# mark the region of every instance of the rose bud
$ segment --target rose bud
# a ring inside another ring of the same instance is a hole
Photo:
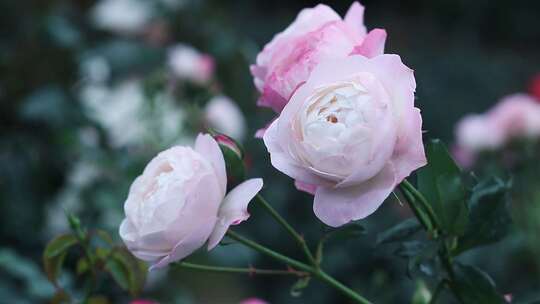
[[[364,7],[355,1],[351,6],[343,19],[330,7],[320,4],[314,7],[302,10],[292,24],[282,32],[276,35],[257,56],[255,65],[250,66],[255,85],[261,93],[258,105],[272,108],[277,114],[281,111],[299,85],[306,81],[314,67],[320,62],[328,59],[343,58],[355,53],[368,57],[376,56],[383,53],[387,33],[381,29],[374,29],[368,33],[364,24]]]
[[[236,182],[244,179],[245,171],[244,156],[243,149],[240,144],[230,137],[223,134],[215,134],[213,136],[216,141],[219,145],[223,154],[225,161],[226,166],[227,176],[229,183],[234,185]]]
[[[213,137],[222,149],[225,148],[233,153],[238,159],[242,160],[244,155],[242,146],[236,141],[232,138],[226,135],[222,134],[214,134]]]
[[[151,269],[162,267],[170,263],[185,258],[206,243],[209,250],[215,247],[224,236],[229,226],[238,224],[249,217],[247,206],[249,202],[260,190],[263,184],[262,179],[250,179],[237,186],[226,195],[227,183],[225,164],[222,152],[214,139],[209,135],[200,134],[196,140],[195,147],[176,146],[160,153],[148,164],[141,175],[135,179],[130,189],[129,194],[124,206],[126,217],[120,226],[119,233],[128,249],[138,258],[152,263]]]
[[[295,179],[298,189],[314,194],[314,212],[325,224],[336,227],[368,216],[378,208],[398,184],[413,171],[426,164],[421,127],[422,121],[419,109],[414,107],[415,81],[412,70],[405,66],[398,55],[381,55],[371,58],[356,55],[322,62],[316,66],[305,84],[298,88],[279,116],[268,129],[263,138],[271,157],[271,163],[277,169]]]

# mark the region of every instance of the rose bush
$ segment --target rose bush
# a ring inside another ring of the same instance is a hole
[[[274,121],[264,135],[264,142],[270,154],[272,166],[293,178],[298,189],[314,194],[314,211],[318,218],[330,226],[340,226],[350,221],[363,218],[374,212],[397,185],[414,170],[426,164],[422,138],[420,111],[414,107],[415,80],[412,70],[405,66],[398,55],[382,55],[371,58],[358,55],[323,61],[316,66],[305,84],[298,88],[282,111],[278,119]]]
[[[254,82],[261,95],[258,104],[262,106],[269,107],[278,113],[282,110],[295,90],[308,78],[311,72],[318,63],[326,59],[347,57],[352,54],[359,54],[368,57],[372,57],[383,53],[387,33],[381,29],[374,29],[368,33],[363,21],[364,7],[357,2],[354,2],[343,19],[330,7],[320,4],[313,8],[308,8],[301,11],[294,22],[286,29],[274,37],[257,57],[256,64],[251,66],[251,72],[254,78]]]
[[[226,195],[227,181],[224,158],[216,141],[210,135],[198,135],[194,148],[179,146],[171,148],[158,154],[146,167],[142,175],[133,182],[124,206],[126,216],[119,229],[120,235],[129,250],[138,258],[153,263],[152,268],[158,268],[186,257],[206,243],[209,250],[216,246],[223,237],[230,225],[238,224],[248,218],[247,206],[249,202],[260,190],[263,184],[262,179],[250,179],[240,184]]]

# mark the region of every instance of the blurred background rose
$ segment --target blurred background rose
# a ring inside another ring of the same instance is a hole
[[[300,9],[317,4],[309,1],[280,2],[196,0],[8,1],[0,2],[0,195],[0,236],[3,244],[0,253],[0,299],[9,303],[44,303],[54,292],[41,270],[41,253],[47,240],[68,229],[64,216],[64,208],[76,212],[87,226],[110,230],[118,242],[117,229],[122,219],[122,206],[132,181],[156,153],[174,144],[191,144],[197,131],[209,124],[244,143],[250,166],[249,176],[265,177],[264,195],[312,241],[322,234],[321,224],[311,213],[311,196],[296,191],[289,179],[272,168],[262,142],[252,137],[256,129],[266,124],[274,115],[271,110],[256,108],[257,93],[248,69],[261,47],[292,21]],[[388,34],[386,53],[399,53],[405,64],[414,69],[417,82],[417,106],[422,109],[426,136],[453,142],[454,126],[466,113],[482,113],[493,107],[501,97],[518,92],[537,94],[538,81],[533,78],[540,70],[540,2],[532,0],[494,1],[366,1],[366,24],[371,28],[384,28]],[[324,265],[329,271],[376,303],[409,302],[419,283],[407,276],[406,261],[395,257],[393,247],[374,247],[375,234],[409,215],[408,209],[392,198],[364,222],[368,233],[351,241],[328,243]],[[344,303],[342,295],[313,281],[300,297],[292,297],[290,290],[295,281],[290,278],[221,275],[174,270],[164,270],[150,275],[142,297],[164,303],[238,303],[254,294],[270,303]],[[537,251],[531,249],[530,233],[517,229],[513,236],[501,243],[469,252],[463,258],[487,271],[497,281],[500,292],[513,294],[515,302],[537,296],[530,293],[540,279]],[[243,232],[282,252],[301,258],[296,248],[263,211],[253,205],[250,210],[252,219],[241,227]],[[194,260],[222,265],[277,267],[273,262],[237,245],[216,248],[210,255],[198,254]],[[179,44],[191,48],[199,56],[210,56],[202,64],[183,69],[202,73],[192,78],[178,76],[170,64],[171,51]],[[247,128],[243,131],[239,120],[212,123],[211,99],[226,95],[236,104],[244,117]],[[535,231],[540,218],[539,205],[515,204],[516,217],[526,231]],[[519,176],[525,197],[539,197],[536,167],[521,165],[531,170],[504,169]],[[115,303],[129,302],[132,298],[111,284],[103,284],[98,291]],[[66,270],[61,279],[61,284],[71,291],[81,293],[83,288],[72,272]],[[352,1],[336,1],[331,5],[342,16]],[[527,164],[539,164],[532,152]],[[503,162],[515,164],[510,152]],[[68,266],[77,262],[68,256]]]

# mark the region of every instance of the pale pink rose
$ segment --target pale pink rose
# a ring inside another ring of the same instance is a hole
[[[514,94],[505,97],[491,110],[487,114],[488,118],[504,136],[506,141],[510,140],[517,137],[536,137],[540,136],[540,105],[532,96],[525,94]]]
[[[374,29],[368,33],[363,21],[364,7],[357,2],[354,2],[343,19],[333,10],[328,6],[320,4],[314,7],[302,10],[291,25],[272,39],[257,56],[256,64],[251,66],[251,72],[254,78],[254,82],[261,95],[258,104],[270,108],[279,113],[297,88],[308,79],[311,72],[319,62],[329,59],[346,57],[352,54],[358,54],[368,57],[373,57],[383,53],[387,33],[381,29]]]
[[[246,122],[243,114],[238,105],[231,99],[225,96],[215,96],[206,104],[204,111],[204,117],[209,126],[217,130],[218,132],[223,133],[237,140],[243,140],[246,132]]]
[[[405,66],[398,55],[381,55],[371,58],[358,55],[324,61],[317,65],[306,82],[295,92],[277,120],[273,122],[264,135],[264,142],[270,154],[272,165],[277,169],[295,179],[297,188],[314,194],[314,211],[318,218],[329,226],[340,226],[350,221],[364,218],[374,212],[383,202],[397,185],[414,170],[426,164],[421,127],[422,121],[420,112],[414,105],[415,80],[412,70]]]
[[[224,158],[218,144],[211,136],[200,134],[197,138],[194,149],[190,147],[176,146],[160,153],[146,166],[142,175],[136,178],[131,187],[124,208],[126,216],[119,229],[119,234],[130,251],[138,258],[152,263],[151,269],[161,267],[184,258],[207,243],[208,251],[216,246],[223,237],[229,226],[238,224],[249,217],[247,206],[249,202],[261,189],[263,184],[262,179],[250,179],[240,184],[226,195],[227,181]]]
[[[176,78],[188,80],[201,84],[207,83],[212,78],[214,71],[214,61],[212,57],[206,54],[201,53],[192,47],[184,44],[178,44],[168,49],[168,65],[173,74]]]
[[[536,138],[540,136],[540,105],[533,96],[522,94],[513,94],[505,97],[489,111],[483,114],[471,114],[467,115],[458,122],[456,129],[456,144],[454,156],[463,166],[467,167],[473,164],[477,153],[484,151],[491,151],[499,149],[509,142],[517,138]]]
[[[239,304],[267,304],[269,303],[258,298],[249,298],[240,302]]]
[[[477,114],[469,114],[459,121],[456,128],[456,136],[457,144],[461,150],[460,152],[468,154],[485,150],[493,150],[498,148],[505,142],[504,134],[497,124],[485,115]]]

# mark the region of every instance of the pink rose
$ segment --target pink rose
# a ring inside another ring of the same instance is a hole
[[[540,136],[540,104],[532,96],[524,94],[514,94],[505,97],[488,113],[488,117],[504,136],[507,141],[516,137],[535,137]]]
[[[501,129],[493,120],[484,115],[470,114],[461,119],[458,123],[456,129],[456,135],[457,143],[460,148],[460,153],[470,154],[470,152],[486,150],[491,150],[499,148],[504,143],[504,135]]]
[[[540,136],[540,104],[531,96],[524,94],[514,94],[503,98],[499,103],[486,113],[482,114],[470,114],[461,119],[458,123],[456,129],[456,144],[454,156],[462,166],[467,167],[471,166],[474,162],[477,153],[484,151],[497,150],[515,138],[534,138]]]
[[[172,262],[183,259],[202,246],[207,242],[208,250],[216,246],[223,237],[229,226],[238,224],[249,217],[247,206],[249,202],[260,190],[263,184],[262,179],[250,179],[237,186],[226,195],[227,181],[224,158],[218,144],[211,136],[201,134],[197,137],[195,148],[176,146],[160,153],[147,165],[142,175],[136,178],[131,187],[124,207],[126,216],[119,229],[120,235],[129,250],[138,258],[153,263],[151,269],[162,267]]]
[[[189,80],[201,84],[207,83],[212,78],[214,71],[214,61],[211,56],[201,53],[192,47],[184,44],[178,44],[168,49],[168,65],[174,76],[180,79]]]
[[[251,66],[251,71],[256,87],[262,94],[258,102],[260,106],[270,107],[278,113],[283,109],[290,97],[299,86],[308,79],[311,72],[318,63],[327,59],[347,57],[352,54],[359,54],[368,57],[376,56],[383,53],[386,36],[386,32],[381,29],[374,29],[368,33],[363,23],[364,7],[355,1],[343,19],[328,6],[320,4],[315,7],[302,10],[292,24],[282,32],[278,34],[268,43],[257,57],[256,64]]]
[[[422,138],[420,111],[414,107],[415,80],[412,70],[405,66],[398,55],[381,55],[371,58],[356,55],[342,58],[322,61],[316,66],[305,84],[298,88],[277,119],[270,126],[264,136],[264,142],[270,154],[272,165],[277,169],[295,179],[297,188],[315,195],[313,208],[317,217],[330,226],[340,226],[350,221],[364,218],[374,212],[398,184],[414,170],[426,164]]]

